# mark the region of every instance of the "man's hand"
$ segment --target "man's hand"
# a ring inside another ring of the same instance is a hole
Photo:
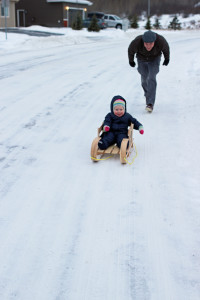
[[[163,65],[167,66],[169,63],[169,59],[165,59],[163,63]]]
[[[129,63],[131,67],[135,67],[136,63],[133,61],[131,62],[130,60]]]

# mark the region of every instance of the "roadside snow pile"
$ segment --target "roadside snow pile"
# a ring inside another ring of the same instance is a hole
[[[73,30],[70,28],[51,28],[40,26],[31,26],[22,29],[42,32],[50,32],[54,33],[63,34],[56,36],[54,35],[46,37],[35,36],[31,36],[24,34],[11,33],[7,32],[7,41],[5,38],[5,33],[0,31],[0,50],[7,49],[13,49],[15,50],[23,46],[23,50],[48,48],[49,47],[66,46],[83,44],[87,44],[102,40],[121,39],[126,38],[125,32],[122,30],[118,30],[111,28],[106,29],[99,32],[88,32],[87,29],[77,30]]]
[[[196,15],[190,15],[186,18],[183,17],[185,16],[181,16],[179,17],[178,15],[179,22],[181,23],[181,27],[184,29],[200,29],[200,14]]]

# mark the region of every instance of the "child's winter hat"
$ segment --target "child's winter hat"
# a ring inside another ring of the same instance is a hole
[[[118,99],[114,101],[113,105],[113,109],[117,106],[121,105],[124,109],[125,111],[125,103],[122,99]]]

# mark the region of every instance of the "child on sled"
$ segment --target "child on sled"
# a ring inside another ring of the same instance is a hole
[[[126,100],[121,96],[117,95],[116,97],[115,95],[111,101],[110,109],[111,107],[111,112],[106,115],[103,125],[103,134],[101,138],[98,143],[98,146],[100,150],[104,150],[108,148],[109,146],[114,144],[117,143],[117,146],[120,148],[122,140],[125,138],[128,138],[128,126],[130,126],[132,122],[134,125],[134,129],[139,130],[140,134],[144,134],[144,132],[143,125],[129,114],[129,113],[126,112]]]

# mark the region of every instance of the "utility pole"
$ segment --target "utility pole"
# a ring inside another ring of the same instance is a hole
[[[7,39],[7,19],[9,7],[9,2],[11,1],[7,0],[3,0],[1,1],[2,3],[2,7],[4,10],[5,25],[5,29],[6,41]]]
[[[150,0],[148,0],[148,12],[147,15],[149,19],[150,17]]]

